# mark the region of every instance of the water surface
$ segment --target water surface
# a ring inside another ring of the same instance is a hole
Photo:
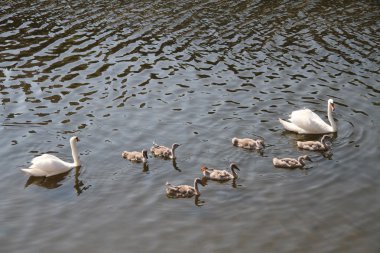
[[[379,153],[380,94],[379,47],[380,7],[377,1],[348,1],[331,3],[324,1],[238,1],[77,1],[3,1],[0,5],[0,36],[1,160],[0,251],[8,252],[293,252],[380,252]],[[321,136],[303,136],[284,131],[277,119],[284,118],[293,110],[308,107],[326,120],[327,98],[333,98],[336,104],[334,115],[338,125],[338,132],[333,138],[331,155],[297,150],[296,140],[318,140]],[[195,177],[201,176],[200,166],[227,168],[230,162],[236,162],[241,170],[237,181],[224,183],[208,182],[199,199],[170,199],[165,196],[164,185],[168,181],[174,184],[191,184]],[[83,165],[65,174],[46,179],[28,177],[20,169],[29,166],[32,158],[43,153],[50,153],[71,161],[69,138],[76,134],[81,140],[78,145]],[[148,168],[121,159],[121,151],[149,148],[154,140],[161,144],[181,143],[175,163],[150,156]],[[309,153],[313,160],[304,170],[285,170],[273,168],[272,161],[273,156],[296,156]],[[263,153],[242,150],[232,146],[231,137],[264,138],[267,146]]]

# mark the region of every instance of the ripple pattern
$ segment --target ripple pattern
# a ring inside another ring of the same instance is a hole
[[[378,239],[380,228],[374,221],[379,219],[380,206],[377,200],[380,188],[375,179],[379,177],[379,140],[380,72],[379,1],[306,1],[163,1],[93,0],[89,1],[13,0],[0,3],[0,109],[3,146],[0,150],[2,174],[0,190],[5,199],[0,208],[0,252],[45,252],[52,241],[57,252],[79,251],[104,252],[146,251],[171,252],[219,251],[260,252],[309,252],[317,248],[324,252],[379,252]],[[298,150],[295,144],[296,140],[317,139],[321,136],[303,136],[285,132],[276,119],[285,118],[293,110],[308,107],[327,120],[325,109],[327,98],[333,98],[336,103],[335,117],[339,130],[332,140],[332,156],[309,152],[314,161],[307,170],[286,171],[273,168],[270,160],[275,156],[295,156],[306,152]],[[234,160],[242,170],[238,182],[221,184],[211,182],[203,189],[199,202],[167,199],[163,193],[164,182],[188,183],[198,176],[201,164],[225,168]],[[47,152],[69,160],[70,149],[67,139],[74,134],[81,136],[80,148],[83,167],[47,182],[20,176],[19,169],[26,166],[33,156]],[[174,142],[182,143],[176,163],[152,158],[148,168],[128,163],[119,157],[122,150],[147,148],[153,140],[168,145]],[[249,152],[232,147],[230,139],[235,136],[262,137],[269,146],[263,153]],[[181,236],[187,240],[172,240]]]

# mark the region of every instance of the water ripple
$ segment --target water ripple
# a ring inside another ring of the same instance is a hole
[[[7,242],[2,244],[4,251],[45,251],[48,242],[54,239],[56,250],[107,251],[110,244],[113,251],[141,251],[142,242],[152,242],[148,249],[165,252],[179,251],[186,246],[194,251],[230,251],[238,248],[243,252],[305,252],[316,246],[327,252],[355,252],[354,244],[371,253],[376,247],[373,243],[379,229],[372,221],[378,219],[377,191],[378,134],[375,130],[379,122],[379,67],[378,5],[377,1],[333,3],[313,2],[223,1],[27,1],[15,0],[2,3],[0,7],[0,72],[1,132],[4,144],[1,150],[3,173],[2,195],[6,196],[1,211]],[[320,136],[304,136],[285,132],[278,122],[278,117],[285,118],[294,110],[308,106],[326,121],[326,100],[333,97],[336,104],[334,115],[338,125],[338,133],[332,138],[332,155],[297,150],[296,140],[318,140]],[[73,171],[56,180],[44,181],[25,178],[19,171],[37,154],[49,152],[70,160],[68,139],[73,133],[81,137],[80,148],[83,165],[79,174]],[[164,193],[164,182],[189,183],[200,174],[199,167],[203,164],[227,169],[229,162],[238,162],[241,172],[236,184],[210,182],[203,188],[199,207],[194,199],[178,200],[167,199]],[[151,157],[148,170],[125,161],[120,156],[121,150],[149,148],[153,140],[170,144],[176,142],[184,144],[179,148],[176,164]],[[307,170],[279,170],[272,166],[272,156],[297,156],[301,153],[312,155],[314,161]],[[232,147],[231,140],[234,136],[264,138],[268,146],[262,154]],[[182,230],[187,242],[170,240]],[[95,232],[106,241],[101,245],[97,237],[87,237]],[[366,214],[359,207],[373,203]],[[195,228],[208,223],[204,231]],[[54,232],[49,228],[42,224],[53,224]],[[212,231],[225,231],[223,237]],[[281,246],[273,246],[273,240],[279,241]],[[252,234],[258,241],[252,245]],[[126,246],[125,236],[131,239]]]

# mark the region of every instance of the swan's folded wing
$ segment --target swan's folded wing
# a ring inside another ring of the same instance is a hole
[[[62,160],[57,157],[53,155],[49,154],[44,154],[39,156],[38,156],[32,159],[31,162],[33,164],[37,164],[48,160],[55,161],[60,161]]]
[[[34,158],[31,162],[32,163],[30,167],[29,168],[33,169],[35,168],[44,171],[47,176],[62,173],[70,169],[70,164],[63,161],[57,157],[49,154],[44,154],[42,155]]]
[[[295,132],[300,133],[304,130],[302,129],[296,125],[292,123],[286,121],[279,118],[279,121],[283,126],[286,130]]]
[[[303,109],[301,110],[293,111],[290,116],[290,117],[289,121],[305,131],[307,133],[319,133],[325,129],[331,127],[323,121],[320,117],[309,109]]]
[[[29,175],[39,177],[46,176],[46,173],[43,171],[36,168],[31,169],[29,168],[23,168],[25,169],[20,169],[23,171],[29,174]]]

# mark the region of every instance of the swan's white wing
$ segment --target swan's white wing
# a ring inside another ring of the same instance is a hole
[[[303,129],[302,129],[296,125],[292,123],[286,121],[279,118],[279,121],[283,126],[286,130],[295,132],[299,133],[303,132]]]
[[[326,123],[316,114],[309,109],[303,109],[295,111],[291,113],[289,121],[293,123],[295,125],[303,130],[304,131],[299,133],[315,133],[315,134],[328,132],[331,131],[331,126]]]
[[[61,159],[53,155],[49,154],[44,154],[39,156],[38,156],[32,159],[31,163],[34,164],[35,164],[46,161],[47,160],[51,160],[62,161]]]
[[[50,176],[62,173],[67,171],[73,167],[75,165],[65,162],[57,157],[49,154],[43,154],[43,155],[36,157],[31,161],[32,165],[28,168],[33,169],[37,169],[41,171],[45,172],[45,176]]]

